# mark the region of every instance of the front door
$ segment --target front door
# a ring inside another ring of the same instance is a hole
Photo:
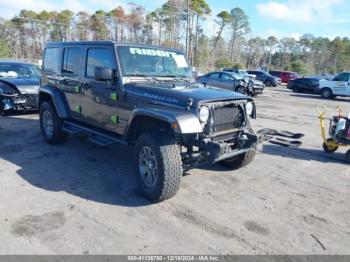
[[[206,78],[206,82],[209,86],[210,85],[217,87],[221,87],[222,85],[222,83],[220,81],[220,73],[213,73],[209,74]]]
[[[117,69],[114,49],[110,46],[94,46],[86,46],[84,52],[85,56],[85,70],[83,80],[84,82],[82,88],[82,100],[81,104],[82,108],[82,113],[85,123],[100,128],[117,133],[121,133],[118,123],[118,101],[121,96],[120,89],[118,85],[118,81],[101,81],[95,79],[95,68],[98,67],[110,68],[116,70]]]
[[[228,74],[224,73],[222,73],[220,78],[221,80],[221,87],[228,90],[233,91],[234,91],[235,87],[235,81],[234,77]]]
[[[333,94],[336,95],[344,95],[344,96],[348,95],[349,89],[350,73],[342,73],[338,75],[333,79],[334,86],[333,84]]]
[[[63,59],[60,82],[61,88],[64,92],[69,106],[71,119],[72,118],[76,120],[81,120],[82,117],[81,112],[81,83],[82,85],[81,77],[82,47],[65,47],[63,50]]]

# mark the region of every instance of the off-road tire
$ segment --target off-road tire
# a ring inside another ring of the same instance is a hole
[[[171,135],[167,135],[155,132],[156,133],[145,133],[140,135],[136,142],[134,154],[135,158],[136,175],[137,181],[142,192],[147,198],[153,202],[160,202],[173,197],[178,191],[183,173],[183,168],[180,151],[178,146]],[[139,161],[139,156],[141,149],[145,146],[150,147],[153,151],[156,158],[157,166],[157,177],[155,185],[152,187],[147,187],[141,176]]]
[[[350,163],[350,150],[348,150],[345,155],[345,160],[349,165]]]
[[[239,169],[249,165],[253,160],[255,156],[256,152],[256,147],[249,150],[249,151],[243,154],[221,161],[220,163],[228,168],[232,169],[233,170]]]
[[[58,115],[55,108],[54,107],[51,103],[47,102],[43,102],[40,107],[40,120],[39,118],[41,130],[44,140],[48,143],[54,145],[62,144],[66,141],[68,136],[67,133],[62,130],[63,125],[63,121]],[[43,126],[43,116],[45,111],[48,111],[52,118],[53,127],[53,131],[51,136],[49,137],[46,133]]]
[[[337,151],[338,147],[330,148],[328,147],[326,143],[323,143],[323,148],[325,152],[329,153],[333,153]],[[328,142],[332,142],[335,141],[331,138],[328,138],[327,140]]]
[[[329,88],[323,88],[321,91],[321,96],[326,99],[330,99],[333,98],[333,93],[331,89]]]

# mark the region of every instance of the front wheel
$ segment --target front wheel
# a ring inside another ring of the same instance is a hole
[[[53,145],[60,144],[64,143],[67,139],[67,133],[62,130],[63,125],[63,121],[58,115],[55,109],[50,102],[43,102],[40,107],[40,125],[42,134],[46,142]]]
[[[268,80],[266,80],[264,84],[266,84],[264,85],[269,87],[273,86],[272,81]]]
[[[246,89],[242,86],[240,86],[236,88],[235,92],[243,94],[246,94]]]
[[[174,196],[178,190],[183,172],[182,162],[179,148],[170,136],[151,133],[142,134],[137,140],[135,147],[135,164],[138,184],[143,194],[151,201],[158,202],[168,199]]]
[[[349,165],[350,163],[350,150],[348,150],[345,155],[345,160]]]
[[[334,143],[335,142],[332,138],[328,138],[327,141],[328,143],[323,142],[325,143],[323,143],[323,148],[325,152],[330,153],[334,153],[336,150],[337,152],[338,146],[331,144],[329,143]]]
[[[220,163],[229,168],[233,170],[239,169],[249,165],[253,160],[255,156],[256,152],[256,147],[249,150],[249,151],[243,154],[227,159],[220,162]]]
[[[321,96],[326,99],[328,99],[333,98],[333,94],[331,89],[327,88],[325,88],[321,90]]]

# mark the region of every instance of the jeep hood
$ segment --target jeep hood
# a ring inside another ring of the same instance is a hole
[[[220,101],[235,100],[251,100],[251,98],[242,94],[227,90],[209,86],[203,87],[203,84],[191,83],[162,83],[155,82],[153,83],[129,83],[124,85],[125,92],[132,95],[139,96],[143,98],[176,105],[179,106],[188,106],[189,101],[193,100],[193,105],[196,105],[208,102]]]
[[[0,78],[0,82],[1,81],[16,87],[21,94],[38,94],[39,90],[39,78]]]

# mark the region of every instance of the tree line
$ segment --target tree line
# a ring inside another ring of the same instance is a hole
[[[334,73],[350,69],[350,39],[337,37],[333,39],[306,34],[298,39],[287,37],[279,39],[273,36],[265,38],[261,37],[251,37],[251,30],[249,18],[241,8],[236,7],[231,10],[224,10],[217,14],[214,21],[208,20],[212,14],[212,10],[205,0],[168,0],[165,4],[151,12],[147,12],[143,6],[131,3],[127,9],[120,6],[110,11],[98,10],[92,14],[82,11],[75,13],[70,10],[36,12],[29,10],[22,10],[19,14],[8,20],[0,19],[0,58],[29,59],[40,59],[43,46],[48,41],[108,40],[165,46],[184,50],[191,64],[201,71],[206,71],[231,66],[250,69],[260,68],[290,70],[303,74],[320,73]],[[218,31],[208,37],[204,28],[205,23],[215,23]]]

